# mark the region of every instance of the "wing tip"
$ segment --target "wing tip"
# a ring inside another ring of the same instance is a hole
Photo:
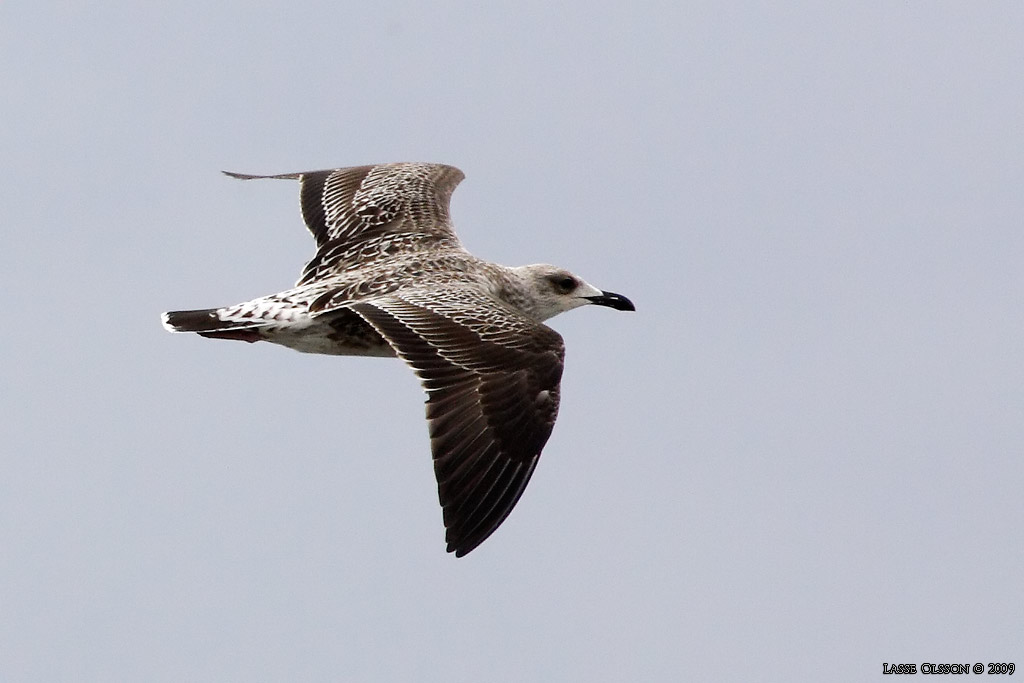
[[[460,542],[449,541],[446,548],[446,552],[453,553],[456,558],[460,558],[465,556],[478,547],[485,539],[481,539],[473,543],[466,543],[464,539],[460,539]]]
[[[519,501],[536,467],[540,454],[530,462],[518,465],[510,472],[510,479],[496,497],[488,503],[489,507],[482,515],[477,515],[480,504],[486,501],[479,501],[470,515],[460,522],[454,520],[446,526],[447,551],[455,553],[456,558],[464,556],[479,546],[490,537],[504,524]],[[490,486],[501,483],[497,481]]]
[[[302,173],[293,173],[266,175],[247,174],[224,170],[220,171],[225,175],[232,178],[242,180],[265,179],[301,179]]]

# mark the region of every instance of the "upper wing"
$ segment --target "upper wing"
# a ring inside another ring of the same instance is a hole
[[[388,296],[349,304],[395,348],[396,352],[414,368],[428,394],[426,408],[435,469],[446,530],[447,550],[461,557],[485,540],[507,517],[525,489],[553,427],[559,406],[559,385],[563,367],[564,345],[558,333],[517,313],[477,291],[463,288],[430,291],[404,290]]]
[[[230,176],[243,179],[279,178],[300,180],[300,199],[303,219],[316,241],[318,250],[303,271],[299,285],[348,266],[401,252],[448,246],[460,246],[449,216],[450,195],[465,175],[458,169],[448,165],[420,163],[395,163],[318,171],[262,176],[225,172]]]

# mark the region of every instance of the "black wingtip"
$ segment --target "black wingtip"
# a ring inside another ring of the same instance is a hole
[[[480,546],[493,530],[482,538],[474,539],[472,543],[467,543],[464,538],[458,542],[448,542],[446,550],[449,553],[453,553],[456,558],[460,558],[465,556]]]
[[[453,539],[449,530],[446,547],[446,552],[453,553],[456,558],[460,558],[465,556],[479,546],[484,539],[480,539],[472,544],[466,542],[466,538]]]

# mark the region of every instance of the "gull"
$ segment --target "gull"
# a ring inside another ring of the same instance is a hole
[[[465,250],[454,231],[449,212],[450,195],[465,175],[453,166],[425,163],[395,163],[274,175],[225,174],[243,180],[272,178],[299,180],[302,217],[318,248],[292,289],[222,308],[164,312],[162,324],[171,332],[192,332],[208,338],[274,343],[307,353],[401,358],[416,372],[427,394],[426,415],[448,550],[459,558],[473,550],[501,525],[518,501],[532,475],[556,419],[564,357],[564,339],[543,321],[588,303],[633,312],[634,304],[622,295],[598,289],[567,270],[546,264],[508,267],[481,260]]]

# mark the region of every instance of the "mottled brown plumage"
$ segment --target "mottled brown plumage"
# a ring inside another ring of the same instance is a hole
[[[510,513],[528,483],[557,416],[564,349],[562,338],[542,321],[588,302],[633,311],[627,298],[599,290],[565,270],[543,264],[510,268],[477,259],[462,248],[449,218],[449,199],[464,174],[454,167],[433,164],[401,163],[269,176],[228,174],[241,179],[276,178],[300,180],[302,216],[318,247],[293,289],[224,308],[165,313],[164,325],[174,332],[196,332],[206,337],[272,342],[306,352],[342,355],[400,356],[416,371],[427,393],[427,416],[448,549],[461,557],[488,537]]]

